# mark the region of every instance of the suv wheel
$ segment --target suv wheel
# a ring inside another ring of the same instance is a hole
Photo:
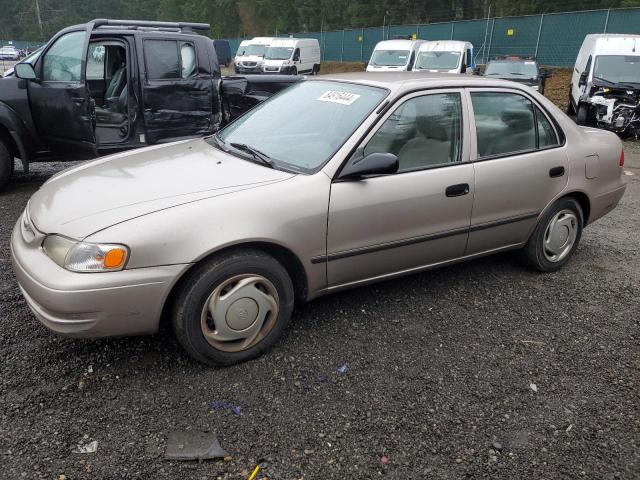
[[[542,272],[550,272],[558,270],[568,262],[580,242],[583,226],[583,212],[577,201],[571,198],[563,198],[551,206],[538,223],[527,243],[523,252],[526,262],[533,268]]]
[[[13,171],[14,164],[14,160],[10,153],[10,151],[4,143],[0,139],[0,189],[2,189],[7,183],[12,175]]]
[[[221,366],[233,364],[258,357],[270,348],[281,335],[290,319],[294,304],[294,288],[286,270],[275,258],[256,250],[238,250],[214,258],[197,268],[182,285],[175,302],[173,312],[173,327],[178,341],[193,358],[205,364]]]

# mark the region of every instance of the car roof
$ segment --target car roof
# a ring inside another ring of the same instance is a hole
[[[471,45],[471,43],[466,41],[452,40],[436,40],[434,41],[428,41],[424,43],[420,46],[420,51],[446,51],[450,50],[454,51],[461,48],[465,49],[467,45]]]
[[[530,88],[514,82],[473,75],[463,75],[452,73],[412,72],[350,72],[346,73],[324,75],[308,78],[312,81],[323,81],[321,80],[355,83],[370,86],[389,89],[393,92],[400,92],[420,89],[437,88],[484,87],[488,88],[495,87],[504,87],[522,90],[529,92]]]
[[[389,40],[381,41],[377,43],[374,49],[377,50],[389,50],[405,48],[411,48],[419,40],[399,39]]]

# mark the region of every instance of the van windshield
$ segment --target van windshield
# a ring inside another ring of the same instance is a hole
[[[370,60],[369,64],[373,66],[405,66],[408,62],[410,52],[407,50],[375,50]]]
[[[238,149],[258,151],[263,158],[267,157],[275,168],[304,173],[313,173],[327,162],[388,94],[386,89],[356,84],[332,81],[305,81],[293,85],[264,101],[226,127],[208,141],[211,145],[226,149],[231,153],[251,161],[251,157],[242,154]]]
[[[444,70],[452,70],[458,67],[460,56],[460,52],[450,51],[428,51],[424,52],[419,52],[415,64],[415,69]]]
[[[265,58],[271,60],[285,60],[290,59],[294,50],[293,47],[269,47],[266,53]]]
[[[242,52],[242,56],[258,56],[263,57],[269,45],[252,44],[245,47],[243,54]]]
[[[640,83],[640,56],[610,55],[601,55],[596,57],[593,76],[606,81],[614,83]]]
[[[517,78],[521,79],[525,78],[534,79],[538,78],[538,70],[535,61],[490,61],[485,70],[485,75],[490,76],[496,76],[504,78]]]

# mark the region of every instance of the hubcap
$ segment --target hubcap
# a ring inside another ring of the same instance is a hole
[[[564,259],[571,251],[576,241],[578,230],[578,219],[573,211],[565,209],[557,213],[550,221],[545,231],[543,249],[546,259],[551,262],[558,262]]]
[[[237,352],[245,350],[255,345],[264,339],[273,328],[276,322],[279,310],[279,303],[277,291],[273,284],[266,278],[258,275],[239,275],[224,281],[214,289],[204,305],[201,316],[201,330],[208,343],[218,350],[229,352]]]

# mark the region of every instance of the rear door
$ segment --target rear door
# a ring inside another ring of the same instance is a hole
[[[348,181],[334,181],[331,188],[327,243],[327,269],[329,286],[333,287],[416,269],[463,256],[466,244],[473,200],[474,174],[473,165],[468,161],[469,149],[468,120],[461,91],[451,90],[435,93],[416,93],[390,110],[380,128],[369,134],[360,147],[365,155],[376,152],[393,153],[400,159],[398,173]]]
[[[88,158],[97,156],[95,138],[95,112],[86,78],[86,63],[89,34],[84,28],[74,31],[68,31],[59,35],[44,51],[35,66],[37,79],[28,82],[28,86],[31,111],[40,138],[53,152],[66,158]]]
[[[143,98],[143,109],[147,144],[164,143],[182,138],[207,135],[214,131],[214,77],[218,69],[213,67],[216,60],[210,58],[204,44],[188,37],[161,37],[155,38],[147,36],[138,40],[142,43],[138,50],[143,54],[139,64],[144,65]]]
[[[520,244],[526,241],[540,214],[545,208],[566,186],[568,178],[568,159],[561,132],[556,128],[547,112],[530,97],[521,92],[502,89],[473,89],[469,91],[474,119],[472,123],[475,155],[475,196],[467,251],[467,255]]]

